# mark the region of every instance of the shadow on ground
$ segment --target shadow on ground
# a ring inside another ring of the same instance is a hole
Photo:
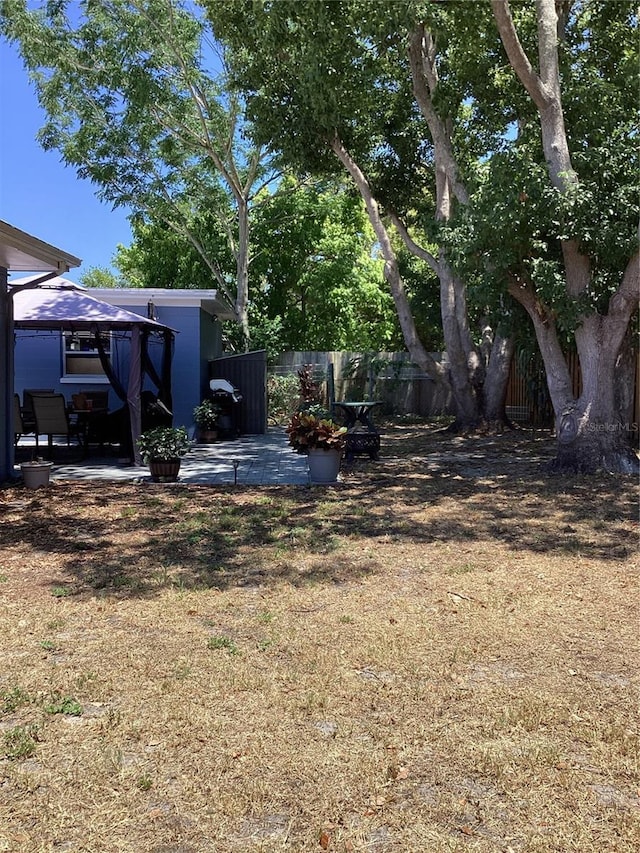
[[[637,489],[633,478],[599,475],[591,477],[550,477],[544,471],[554,449],[548,436],[510,435],[499,438],[461,439],[418,427],[386,431],[380,461],[359,458],[343,472],[343,482],[333,487],[235,487],[65,482],[34,494],[19,486],[0,492],[4,520],[0,536],[3,553],[21,554],[25,564],[32,563],[39,582],[60,586],[61,594],[104,593],[123,595],[150,595],[168,586],[222,589],[238,585],[344,583],[377,572],[382,551],[388,556],[399,545],[423,551],[442,543],[479,544],[487,555],[495,544],[515,551],[618,561],[632,554],[636,545]]]

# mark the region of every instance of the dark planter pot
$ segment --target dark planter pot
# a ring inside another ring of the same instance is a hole
[[[178,478],[181,463],[180,459],[165,461],[149,461],[149,468],[153,482],[175,482]]]
[[[205,444],[209,444],[214,443],[218,440],[218,429],[198,429],[198,439],[199,443]]]

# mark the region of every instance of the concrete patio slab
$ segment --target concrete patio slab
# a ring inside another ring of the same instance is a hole
[[[270,428],[266,435],[250,435],[209,445],[194,444],[192,450],[183,458],[178,482],[186,484],[292,485],[310,485],[306,456],[295,453],[288,445],[286,433],[280,428]],[[81,461],[56,463],[54,451],[52,476],[53,480],[93,480],[135,482],[152,482],[148,468],[119,464],[114,456],[89,457]],[[20,442],[20,449],[32,444],[25,439]],[[19,464],[15,468],[16,476],[20,476]]]

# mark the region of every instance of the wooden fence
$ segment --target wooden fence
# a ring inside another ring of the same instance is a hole
[[[314,378],[320,387],[326,405],[333,400],[355,400],[374,399],[382,401],[384,413],[406,414],[411,413],[429,417],[451,414],[453,410],[450,395],[445,395],[435,386],[434,382],[411,363],[407,353],[399,352],[362,353],[345,351],[337,352],[308,351],[283,353],[270,369],[271,374],[292,374],[307,365],[312,368]],[[446,355],[434,352],[433,359],[446,362]]]
[[[376,399],[383,401],[383,411],[388,414],[414,414],[429,417],[453,414],[453,405],[450,396],[444,397],[429,378],[412,364],[406,352],[385,352],[375,353],[306,351],[284,353],[270,369],[270,373],[283,374],[294,373],[305,365],[312,365],[315,379],[320,385],[326,404],[333,399],[359,400],[364,399]],[[516,421],[537,426],[553,426],[553,414],[543,369],[539,358],[526,361],[514,357],[509,375],[506,403],[508,417]],[[637,434],[640,421],[640,351],[636,355],[635,383],[632,428]],[[581,389],[580,367],[576,352],[568,355],[568,364],[572,379],[574,395],[578,396]],[[434,359],[446,365],[446,353],[431,353]]]

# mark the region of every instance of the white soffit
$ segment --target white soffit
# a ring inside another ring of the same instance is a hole
[[[0,266],[10,271],[21,272],[65,272],[72,268],[80,266],[82,260],[36,238],[0,220]]]

